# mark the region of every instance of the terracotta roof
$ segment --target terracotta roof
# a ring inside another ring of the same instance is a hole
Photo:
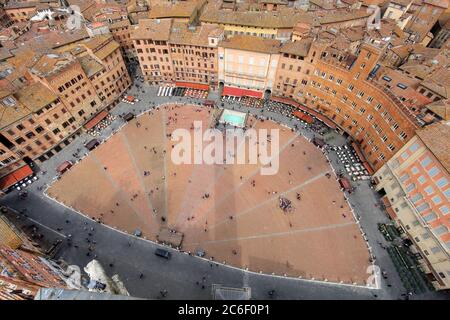
[[[326,24],[353,20],[370,17],[371,13],[364,9],[360,9],[362,10],[355,10],[348,12],[339,11],[335,11],[328,13],[325,14],[325,16],[319,18],[319,21],[321,25]]]
[[[95,74],[104,69],[103,65],[99,63],[96,59],[92,58],[90,55],[86,55],[78,59],[83,69],[88,77],[90,77]]]
[[[449,7],[449,3],[448,0],[424,0],[424,3],[431,4],[431,5],[440,7],[446,9]]]
[[[427,105],[426,108],[441,118],[446,121],[450,120],[450,100],[446,99],[448,100],[441,100]]]
[[[420,83],[423,86],[439,95],[446,99],[450,97],[448,95],[450,87],[448,83],[445,83],[443,84],[432,81],[424,81]]]
[[[48,76],[50,73],[55,72],[59,69],[67,65],[75,59],[72,56],[68,54],[49,53],[41,56],[39,60],[34,64],[31,70],[32,72],[36,73],[41,76]]]
[[[3,106],[3,104],[0,104],[0,129],[2,129],[31,114],[31,112],[27,109],[19,105],[18,101],[15,106]],[[0,91],[0,98],[1,96],[6,94]],[[8,96],[8,94],[5,95]]]
[[[187,23],[179,22],[174,22],[171,29],[170,40],[169,38],[170,43],[179,44],[183,44],[201,46],[208,46],[208,37],[213,34],[217,34],[217,32],[223,32],[223,28],[219,27],[215,25],[203,25],[198,27],[194,30],[189,30]]]
[[[237,35],[229,39],[223,41],[219,43],[219,46],[226,48],[233,49],[266,53],[278,53],[280,48],[281,42],[277,40],[267,39],[262,38],[254,36],[242,35]]]
[[[288,1],[286,0],[260,0],[257,2],[261,3],[276,4],[287,5],[288,3]]]
[[[302,11],[284,10],[280,10],[275,12],[257,11],[249,11],[245,12],[233,11],[218,10],[206,8],[200,18],[202,22],[222,24],[235,25],[250,26],[266,28],[287,29],[293,28],[296,24],[296,23],[300,21],[308,23],[313,23],[314,20],[311,15]]]
[[[127,27],[131,26],[131,24],[129,20],[127,19],[123,19],[125,20],[121,20],[113,23],[109,25],[111,30],[113,29]]]
[[[177,3],[168,5],[163,5],[163,4],[152,6],[149,13],[148,17],[151,18],[189,18],[192,14],[196,8],[200,1],[185,1]]]
[[[39,1],[9,1],[4,7],[6,10],[11,9],[27,8],[36,7],[39,3]]]
[[[119,43],[113,40],[100,49],[94,52],[95,55],[101,60],[105,59],[107,57],[112,53],[118,49],[120,48],[120,47]]]
[[[450,173],[450,121],[442,121],[427,126],[422,129],[416,131],[417,136],[420,138],[427,147],[441,163],[444,168]]]
[[[307,56],[312,42],[312,39],[301,39],[303,40],[292,42],[287,42],[282,45],[279,52],[291,54],[303,57]]]
[[[39,110],[49,104],[55,101],[59,97],[53,93],[53,92],[43,85],[39,83],[35,83],[25,87],[15,93],[14,95],[19,101],[21,103],[31,111],[35,112]]]
[[[131,39],[150,39],[160,41],[168,41],[170,36],[170,32],[172,23],[172,19],[145,19],[139,20],[139,24],[132,32]]]

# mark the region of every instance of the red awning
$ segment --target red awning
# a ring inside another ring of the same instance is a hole
[[[358,156],[361,160],[361,161],[365,162],[365,157],[360,148],[359,145],[354,142],[352,142],[351,145],[353,149],[354,149]]]
[[[308,124],[312,124],[314,122],[314,118],[308,115],[303,112],[297,110],[292,113],[292,114],[298,118],[308,123]]]
[[[364,160],[363,165],[367,171],[368,171],[369,175],[373,175],[375,173],[373,168],[371,166],[366,160],[365,162]]]
[[[204,100],[204,104],[207,106],[214,106],[215,104],[216,103],[212,100]]]
[[[124,97],[126,98],[125,99],[130,102],[134,102],[135,101],[135,97],[133,96],[128,95]]]
[[[86,130],[89,130],[93,128],[108,115],[108,112],[106,111],[102,111],[94,117],[85,124],[84,126]]]
[[[336,125],[329,119],[324,115],[323,115],[316,111],[306,106],[288,98],[272,96],[271,100],[278,102],[285,103],[283,104],[288,104],[306,112],[311,115],[315,117],[321,121],[326,125],[332,129],[336,129]]]
[[[340,178],[339,181],[340,186],[345,190],[351,190],[352,188],[352,187],[348,179],[346,178]]]
[[[386,207],[386,211],[390,217],[391,219],[396,220],[397,218],[397,216],[395,212],[392,207]]]
[[[263,93],[261,92],[245,89],[238,88],[232,87],[224,87],[222,94],[224,96],[231,96],[240,97],[245,96],[259,98],[261,99],[263,97]]]
[[[391,203],[390,202],[386,196],[385,196],[381,198],[382,202],[384,205],[385,209],[390,217],[395,220],[397,217],[397,216],[395,212],[392,207]]]
[[[177,87],[188,88],[207,91],[209,90],[209,85],[205,84],[194,83],[188,82],[176,82],[175,85]]]
[[[59,165],[56,170],[58,173],[62,173],[64,172],[71,167],[72,167],[73,163],[70,161],[65,161]]]
[[[0,188],[1,190],[5,190],[9,188],[15,184],[32,175],[34,173],[29,165],[26,165],[20,168],[0,179]]]

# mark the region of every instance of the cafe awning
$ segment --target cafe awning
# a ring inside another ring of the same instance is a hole
[[[29,164],[24,166],[12,172],[0,179],[0,190],[6,190],[8,189],[17,183],[34,174]]]
[[[204,100],[204,105],[209,106],[213,106],[215,105],[215,101],[211,100]]]
[[[397,217],[397,216],[389,200],[386,196],[385,196],[381,198],[381,199],[386,211],[391,218],[395,220]]]
[[[224,87],[222,94],[222,96],[231,96],[240,97],[245,96],[259,98],[261,99],[263,97],[263,93],[257,91],[246,89],[231,87]]]
[[[95,116],[84,125],[85,130],[89,130],[93,128],[105,118],[108,114],[108,112],[106,111],[101,111],[100,113]]]
[[[208,91],[209,89],[209,85],[205,84],[194,83],[190,82],[176,82],[175,85],[176,87],[187,88],[195,89],[200,90]]]
[[[310,116],[305,113],[298,110],[297,110],[292,113],[292,114],[301,120],[305,121],[306,123],[311,124],[314,122],[314,118]]]
[[[351,190],[352,188],[350,181],[346,178],[340,178],[339,181],[340,186],[345,190]]]
[[[366,161],[365,161],[362,163],[366,170],[368,171],[369,175],[373,175],[375,173],[374,170],[370,164]]]
[[[312,143],[317,146],[321,148],[325,146],[326,144],[326,142],[322,139],[315,137],[312,139]]]
[[[56,170],[58,173],[62,173],[64,172],[71,167],[72,167],[73,163],[70,161],[65,161],[59,165],[56,169]]]
[[[329,119],[324,115],[312,109],[289,98],[272,96],[271,99],[273,101],[279,102],[293,106],[307,113],[316,118],[332,129],[336,129],[336,125]]]

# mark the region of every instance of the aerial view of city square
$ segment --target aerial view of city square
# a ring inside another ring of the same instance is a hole
[[[236,302],[225,311],[180,304],[177,315],[211,317],[218,313],[244,316],[269,314],[270,302],[310,300],[450,300],[450,25],[449,0],[0,0],[0,300],[89,300],[200,301],[231,300]]]

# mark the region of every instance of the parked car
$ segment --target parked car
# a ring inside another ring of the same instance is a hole
[[[159,248],[155,250],[155,255],[163,258],[169,260],[171,257],[171,253],[168,251],[163,249],[159,249]]]

